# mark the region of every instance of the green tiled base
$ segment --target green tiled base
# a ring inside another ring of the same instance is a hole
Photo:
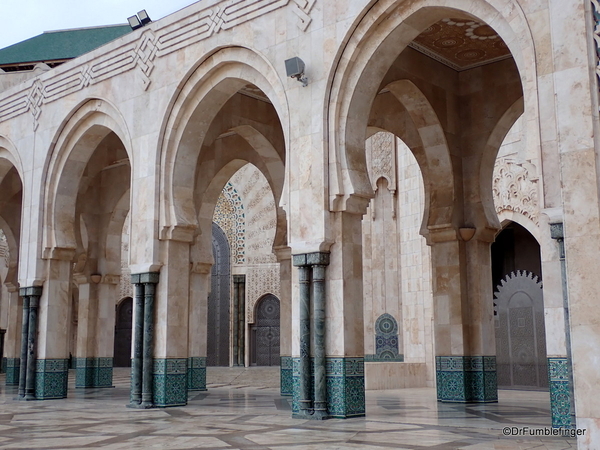
[[[282,396],[288,396],[292,395],[293,391],[293,364],[291,356],[280,356],[280,392]]]
[[[38,400],[66,398],[67,394],[68,374],[68,359],[37,359],[36,364],[35,395]]]
[[[436,356],[436,372],[437,400],[443,402],[457,402],[461,403],[472,402],[498,402],[497,387],[496,360],[495,356]]]
[[[575,428],[574,417],[571,410],[571,401],[570,370],[568,360],[565,356],[564,358],[548,358],[549,385],[551,406],[552,424],[552,428],[567,428],[565,429]]]
[[[333,418],[343,418],[360,417],[365,416],[365,394],[364,371],[364,358],[360,357],[354,358],[343,358],[327,357],[326,362],[327,396],[328,415]],[[299,357],[293,357],[293,375],[292,379],[293,389],[292,410],[293,414],[299,414],[299,394],[300,388],[299,365]]]
[[[183,406],[187,404],[188,358],[154,358],[153,370],[154,405],[158,407]]]
[[[112,387],[113,369],[113,358],[109,357],[99,357],[80,358],[74,358],[74,366],[76,370],[76,388],[105,387]]]
[[[206,391],[206,357],[190,357],[188,360],[188,391]]]
[[[19,385],[20,363],[20,358],[5,358],[6,366],[5,365],[6,379],[6,385],[8,386]]]

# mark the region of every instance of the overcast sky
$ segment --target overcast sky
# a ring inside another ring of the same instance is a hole
[[[0,49],[40,34],[45,31],[74,28],[103,25],[128,23],[126,18],[133,15],[144,8],[152,20],[157,20],[195,2],[195,0],[0,0]]]

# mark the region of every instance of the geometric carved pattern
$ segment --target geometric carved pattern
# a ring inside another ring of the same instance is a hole
[[[566,357],[548,358],[548,363],[549,381],[551,405],[552,421],[553,428],[574,428],[575,424],[574,413],[571,409],[572,403],[571,398],[572,392],[571,388],[570,365]]]
[[[496,361],[495,356],[436,356],[436,377],[437,397],[438,401],[447,402],[498,402],[497,392]]]
[[[445,18],[432,25],[421,33],[409,46],[458,71],[464,70],[505,59],[511,56],[508,48],[496,32],[488,25],[471,19],[451,18]]]
[[[183,406],[187,404],[188,358],[155,358],[153,364],[153,375],[154,405],[158,407]]]
[[[229,181],[228,181],[219,197],[213,215],[213,221],[224,231],[232,250],[232,264],[243,264],[245,260],[245,220],[244,207],[240,197],[237,191]]]
[[[65,70],[60,68],[58,73],[41,81],[37,78],[30,85],[3,99],[0,103],[0,123],[29,111],[33,115],[34,130],[37,126],[43,104],[52,102],[72,93],[134,69],[138,70],[144,90],[148,89],[155,58],[163,56],[205,39],[215,34],[289,5],[300,20],[298,25],[304,32],[311,23],[310,13],[316,0],[227,0],[193,13],[177,22],[154,30],[145,30],[136,42],[128,43],[118,48],[112,48],[104,54],[98,56],[90,66],[83,64]]]
[[[388,185],[388,190],[395,193],[396,187],[396,166],[395,162],[396,148],[396,138],[394,134],[387,132],[379,132],[368,138],[367,153],[367,164],[372,185],[374,190],[377,190],[377,183],[380,177],[386,178]]]
[[[288,396],[292,395],[293,391],[293,364],[292,357],[288,356],[281,356],[280,361],[280,394],[283,396]]]
[[[10,257],[8,245],[6,238],[3,231],[0,228],[0,261],[1,263],[3,258],[5,267],[9,267],[10,259]]]
[[[49,399],[57,399],[66,398],[67,394],[68,372],[68,359],[38,359],[36,362],[35,393],[36,399],[40,400]]]
[[[536,225],[539,224],[538,183],[538,177],[534,174],[535,170],[534,166],[527,164],[519,164],[508,159],[497,159],[494,167],[493,178],[493,193],[495,208],[498,214],[506,210],[521,214],[533,221]]]
[[[247,273],[247,282],[246,286],[247,292],[247,315],[248,323],[255,323],[255,305],[258,300],[266,294],[271,294],[279,298],[280,296],[280,268],[278,263],[268,265],[264,264],[259,267],[249,267]]]
[[[326,357],[327,406],[327,414],[333,418],[340,418],[361,417],[365,415],[365,395],[364,372],[364,358],[340,357]],[[299,414],[300,384],[300,377],[299,368],[300,358],[294,357],[292,361],[293,372],[292,377],[292,410],[293,414]]]
[[[365,361],[369,362],[373,361],[377,362],[386,361],[391,362],[389,361],[403,362],[403,355],[400,355],[398,349],[398,326],[397,322],[393,316],[387,313],[383,313],[377,320],[375,324],[375,345],[376,351],[375,355],[365,355]]]
[[[494,295],[496,314],[496,350],[498,370],[498,382],[500,386],[511,387],[517,386],[534,387],[548,387],[546,352],[546,348],[542,283],[532,272],[518,271],[507,275],[496,288]]]
[[[193,391],[206,391],[206,357],[188,357],[188,390]]]
[[[254,355],[254,359],[253,363],[259,366],[271,366],[280,364],[280,303],[278,298],[270,294],[266,294],[258,303],[256,307],[256,323],[251,329],[253,339]]]

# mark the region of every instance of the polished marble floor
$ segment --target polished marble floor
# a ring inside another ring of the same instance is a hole
[[[128,370],[120,369],[115,370],[114,388],[98,389],[69,389],[69,399],[25,402],[15,400],[16,390],[12,387],[4,387],[4,375],[0,376],[0,448],[57,450],[70,449],[239,449],[256,450],[279,449],[422,449],[435,450],[458,449],[482,450],[489,449],[576,449],[576,440],[559,437],[503,436],[503,428],[526,427],[543,430],[550,425],[548,392],[501,391],[499,404],[480,405],[438,404],[435,399],[435,390],[427,388],[379,391],[367,391],[367,417],[344,420],[311,421],[292,419],[289,399],[278,394],[278,368],[225,369],[208,368],[208,391],[191,393],[187,407],[146,410],[134,410],[124,407],[128,401],[129,378]]]

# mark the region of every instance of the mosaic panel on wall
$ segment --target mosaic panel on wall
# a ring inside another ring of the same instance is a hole
[[[365,361],[382,362],[401,362],[404,360],[403,355],[399,353],[398,342],[399,344],[398,333],[399,331],[398,324],[394,317],[387,313],[383,313],[377,320],[375,324],[375,355],[365,355]]]
[[[213,216],[213,220],[224,232],[231,247],[232,259],[233,264],[245,264],[245,218],[244,207],[240,196],[232,184],[229,181],[224,188],[216,204]]]

